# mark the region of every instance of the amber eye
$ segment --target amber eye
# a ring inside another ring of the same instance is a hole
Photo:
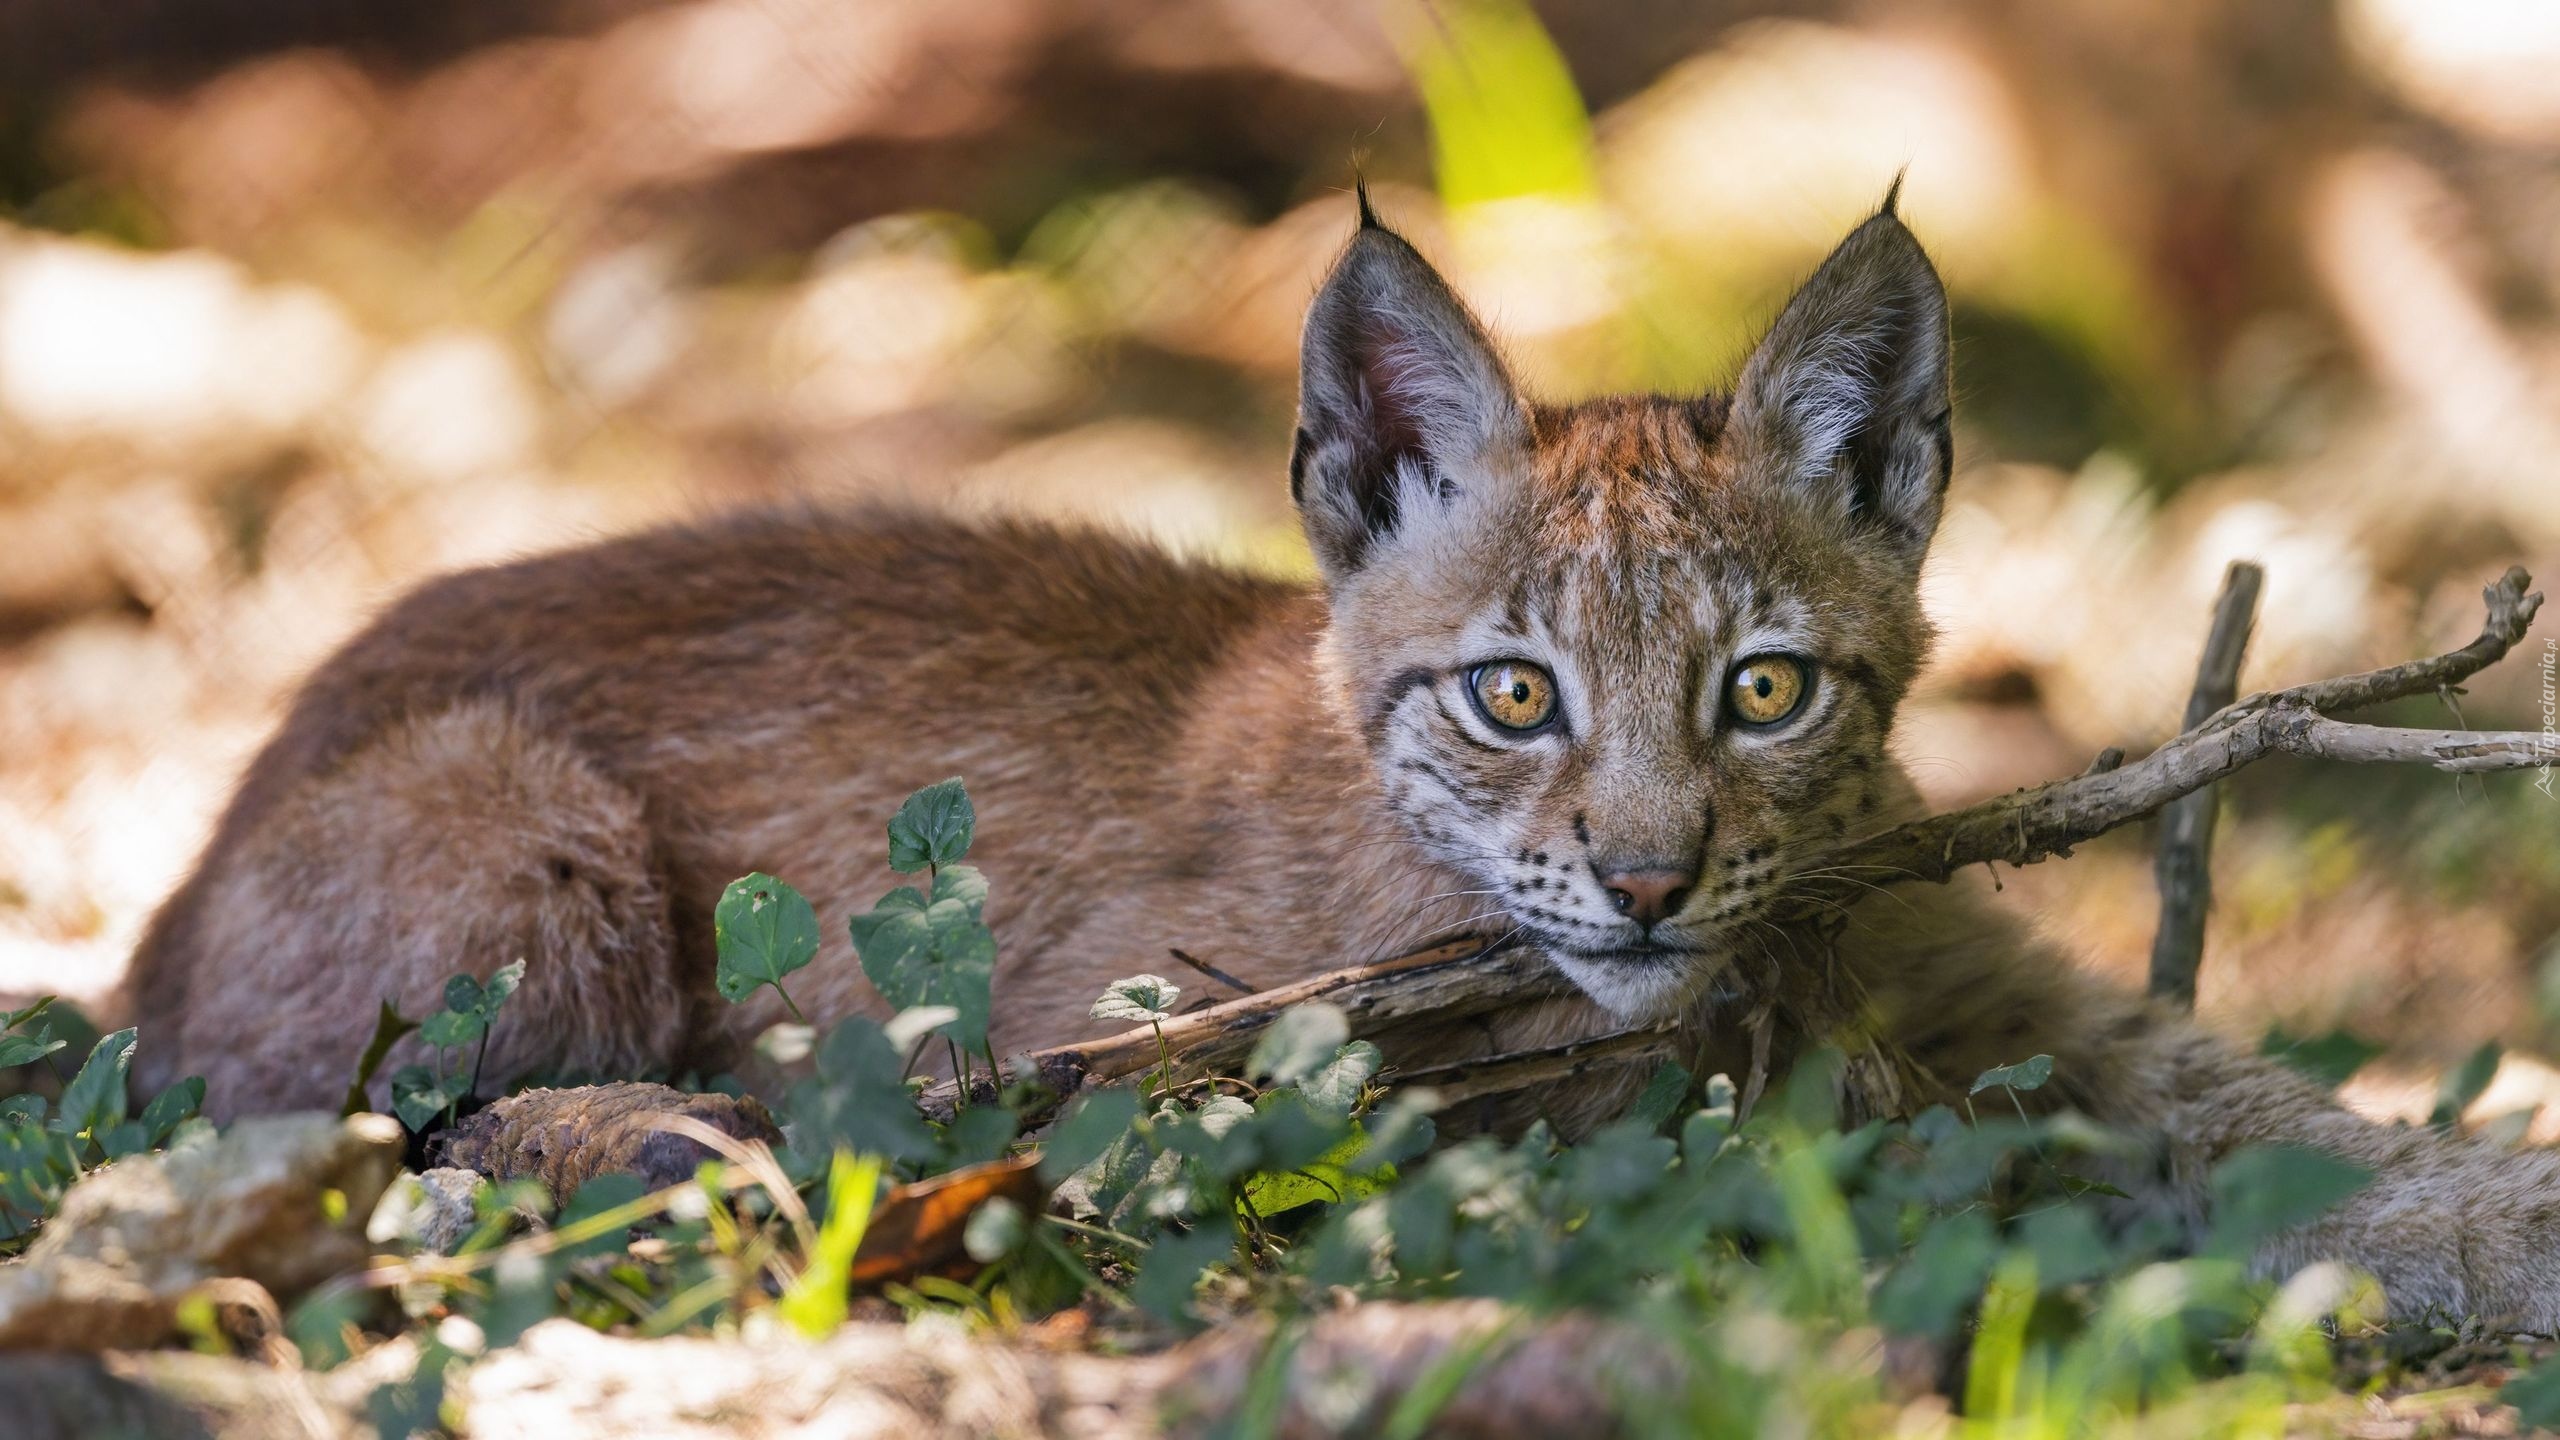
[[[1505,731],[1524,732],[1537,730],[1549,723],[1558,709],[1552,678],[1541,668],[1522,661],[1498,661],[1479,666],[1470,673],[1469,686],[1479,712],[1491,723]]]
[[[1727,705],[1734,717],[1745,725],[1772,726],[1791,717],[1801,706],[1810,689],[1808,668],[1802,661],[1786,655],[1768,654],[1749,657],[1736,666],[1729,681]]]

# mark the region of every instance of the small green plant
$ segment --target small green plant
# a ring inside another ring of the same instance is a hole
[[[81,1066],[63,1081],[58,1101],[49,1102],[43,1094],[27,1091],[0,1099],[0,1248],[21,1245],[54,1212],[64,1191],[94,1166],[165,1146],[200,1109],[206,1087],[202,1077],[189,1077],[169,1085],[133,1115],[127,1081],[139,1034],[129,1027],[98,1038]],[[68,1043],[53,1034],[51,996],[0,1017],[0,1057],[13,1066],[47,1062]]]
[[[911,794],[888,824],[889,864],[899,874],[923,873],[923,887],[901,886],[889,891],[869,912],[852,917],[848,929],[864,973],[891,1005],[902,1011],[925,1006],[947,1007],[957,1013],[944,1031],[955,1076],[967,1081],[971,1055],[983,1053],[992,1075],[997,1069],[988,1038],[996,944],[983,915],[989,887],[981,871],[962,864],[975,838],[975,811],[961,780],[952,777]]]
[[[730,1003],[740,1003],[760,987],[771,985],[795,1019],[805,1023],[805,1017],[782,985],[783,977],[806,967],[816,957],[820,942],[815,908],[796,889],[759,871],[729,883],[715,908],[716,988]]]
[[[415,1034],[431,1049],[432,1064],[409,1064],[394,1072],[391,1081],[394,1114],[413,1131],[424,1131],[440,1117],[450,1124],[457,1117],[460,1105],[476,1093],[492,1027],[499,1012],[521,983],[527,963],[519,959],[494,971],[485,983],[467,974],[456,974],[445,983],[442,1008],[415,1023]],[[385,1003],[385,1014],[377,1020],[376,1043],[366,1052],[375,1066],[389,1047],[386,1031],[396,1040],[403,1019]],[[361,1087],[371,1066],[361,1066],[357,1084]],[[472,1054],[467,1070],[459,1060],[465,1050]]]
[[[1129,1024],[1147,1024],[1153,1027],[1162,1063],[1159,1073],[1160,1083],[1170,1083],[1173,1061],[1163,1031],[1163,1023],[1172,1017],[1182,988],[1159,976],[1143,973],[1113,982],[1089,1009],[1091,1018]]]

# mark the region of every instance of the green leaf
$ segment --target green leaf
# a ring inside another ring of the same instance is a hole
[[[1091,1018],[1135,1025],[1163,1022],[1174,1017],[1176,1004],[1182,991],[1180,986],[1160,976],[1143,973],[1112,982],[1090,1008]]]
[[[716,986],[721,996],[736,1004],[762,985],[779,985],[783,977],[808,965],[818,953],[820,936],[814,908],[797,890],[772,876],[757,871],[730,883],[715,907]]]
[[[520,987],[527,968],[527,961],[520,958],[493,971],[482,992],[479,1009],[484,1017],[494,1018],[505,1003]]]
[[[944,1129],[943,1137],[949,1156],[949,1165],[954,1169],[995,1160],[1004,1156],[1018,1130],[1018,1124],[1012,1112],[998,1105],[973,1105],[961,1110]]]
[[[902,1055],[889,1044],[879,1023],[855,1015],[838,1024],[817,1047],[815,1073],[792,1089],[789,1109],[794,1150],[822,1163],[838,1148],[898,1160],[920,1160],[935,1156],[938,1148],[901,1076]]]
[[[1331,1061],[1348,1039],[1348,1020],[1340,1008],[1319,1000],[1290,1007],[1279,1015],[1257,1041],[1246,1066],[1248,1077],[1266,1085],[1288,1085],[1297,1083]]]
[[[1630,1106],[1625,1118],[1657,1132],[1678,1111],[1690,1093],[1695,1077],[1676,1061],[1665,1061],[1651,1077],[1645,1089]]]
[[[995,954],[995,940],[981,918],[985,894],[984,878],[968,866],[950,866],[937,874],[933,901],[928,905],[911,886],[891,891],[870,913],[850,920],[851,937],[864,972],[892,1006],[901,1011],[920,1006],[947,1006],[959,1012],[950,1035],[965,1051],[985,1048]]]
[[[1356,1124],[1344,1138],[1316,1160],[1290,1171],[1255,1173],[1244,1186],[1244,1200],[1264,1219],[1312,1204],[1354,1201],[1382,1192],[1398,1175],[1393,1166],[1383,1166],[1369,1173],[1353,1174],[1349,1168],[1369,1145],[1369,1136]]]
[[[489,1021],[475,1010],[456,1011],[447,1009],[429,1016],[418,1026],[418,1033],[423,1042],[441,1049],[456,1049],[476,1043],[489,1029]]]
[[[1994,1067],[1983,1072],[1973,1082],[1968,1093],[1977,1094],[1991,1088],[2005,1088],[2015,1091],[2031,1091],[2041,1088],[2051,1076],[2053,1063],[2051,1055],[2039,1054],[2012,1065]]]
[[[2547,1359],[2508,1380],[2497,1392],[2497,1402],[2516,1408],[2519,1425],[2528,1430],[2560,1429],[2560,1360]]]
[[[394,1114],[412,1131],[423,1132],[436,1118],[461,1099],[468,1091],[469,1077],[455,1075],[440,1081],[424,1065],[409,1065],[394,1073],[391,1080]]]
[[[1937,1338],[1949,1335],[1982,1289],[1998,1248],[1992,1220],[1980,1210],[1968,1210],[1932,1221],[1908,1257],[1887,1276],[1875,1293],[1875,1316],[1885,1327],[1904,1334]]]
[[[156,1147],[164,1143],[177,1126],[198,1113],[206,1092],[206,1080],[199,1076],[190,1076],[174,1082],[156,1095],[146,1105],[139,1120],[147,1136],[147,1145]]]
[[[92,1133],[92,1137],[109,1160],[119,1159],[146,1152],[150,1147],[149,1132],[139,1121],[128,1120]]]
[[[1578,1201],[1590,1204],[1616,1203],[1640,1198],[1663,1180],[1678,1152],[1675,1143],[1635,1121],[1620,1121],[1604,1127],[1564,1154],[1568,1194]]]
[[[1041,1151],[1040,1172],[1043,1182],[1053,1188],[1102,1154],[1105,1149],[1128,1132],[1138,1114],[1140,1101],[1134,1090],[1126,1087],[1113,1087],[1085,1093],[1052,1129]]]
[[[403,1017],[389,999],[380,1002],[373,1033],[359,1059],[357,1067],[342,1103],[342,1116],[363,1113],[372,1109],[369,1093],[370,1082],[398,1040],[418,1027],[416,1022]]]
[[[41,1031],[32,1035],[0,1035],[0,1070],[32,1063],[66,1047],[67,1042],[51,1038],[49,1032]]]
[[[1372,1043],[1357,1039],[1341,1046],[1329,1062],[1304,1079],[1298,1088],[1308,1105],[1321,1112],[1347,1116],[1354,1111],[1383,1064],[1382,1055]]]
[[[57,996],[48,994],[37,998],[24,1007],[9,1011],[0,1016],[0,1031],[14,1030],[40,1016],[55,1003]]]
[[[480,982],[474,977],[466,973],[453,975],[446,983],[443,992],[444,1009],[461,1014],[472,1014],[477,1012],[482,1002],[483,992]]]
[[[1193,1292],[1210,1267],[1230,1260],[1235,1246],[1234,1227],[1221,1216],[1186,1232],[1167,1232],[1158,1238],[1145,1256],[1137,1278],[1129,1292],[1131,1299],[1149,1313],[1168,1321],[1179,1321],[1189,1317]]]
[[[64,1135],[101,1132],[124,1120],[128,1112],[127,1078],[138,1032],[131,1027],[108,1034],[98,1041],[62,1095],[54,1128]]]
[[[2026,1217],[2020,1225],[2020,1237],[2035,1261],[2039,1288],[2050,1291],[2095,1278],[2109,1269],[2110,1249],[2107,1238],[2087,1206],[2061,1205],[2045,1208]]]
[[[2439,1130],[2451,1129],[2470,1106],[2489,1086],[2504,1055],[2498,1042],[2489,1041],[2475,1051],[2458,1067],[2444,1077],[2437,1103],[2430,1117],[2430,1125]]]
[[[603,1214],[638,1202],[647,1190],[640,1177],[622,1172],[593,1177],[580,1185],[563,1206],[553,1223],[555,1230],[566,1229]],[[612,1230],[563,1248],[563,1258],[589,1257],[611,1254],[626,1249],[630,1237],[628,1230]]]
[[[2272,1237],[2309,1223],[2370,1184],[2374,1172],[2318,1150],[2293,1146],[2255,1146],[2236,1151],[2210,1172],[2213,1236],[2217,1247],[2244,1254]]]
[[[973,841],[975,812],[961,779],[955,777],[922,788],[907,798],[888,824],[890,868],[900,873],[911,873],[929,866],[951,865],[965,858]]]
[[[2298,1038],[2280,1029],[2270,1030],[2261,1043],[2260,1055],[2276,1060],[2305,1075],[2326,1088],[2335,1089],[2386,1048],[2364,1040],[2344,1030],[2333,1030],[2318,1037]]]

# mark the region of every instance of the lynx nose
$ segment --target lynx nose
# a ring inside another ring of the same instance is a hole
[[[1666,868],[1615,871],[1599,877],[1617,910],[1643,925],[1651,925],[1677,912],[1688,897],[1696,878],[1695,872]]]

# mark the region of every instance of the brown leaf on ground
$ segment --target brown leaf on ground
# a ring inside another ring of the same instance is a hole
[[[1005,1198],[1035,1213],[1042,1200],[1035,1155],[972,1166],[923,1181],[895,1186],[879,1202],[849,1272],[850,1284],[875,1284],[933,1271],[964,1256],[964,1233],[970,1216],[991,1199]]]

